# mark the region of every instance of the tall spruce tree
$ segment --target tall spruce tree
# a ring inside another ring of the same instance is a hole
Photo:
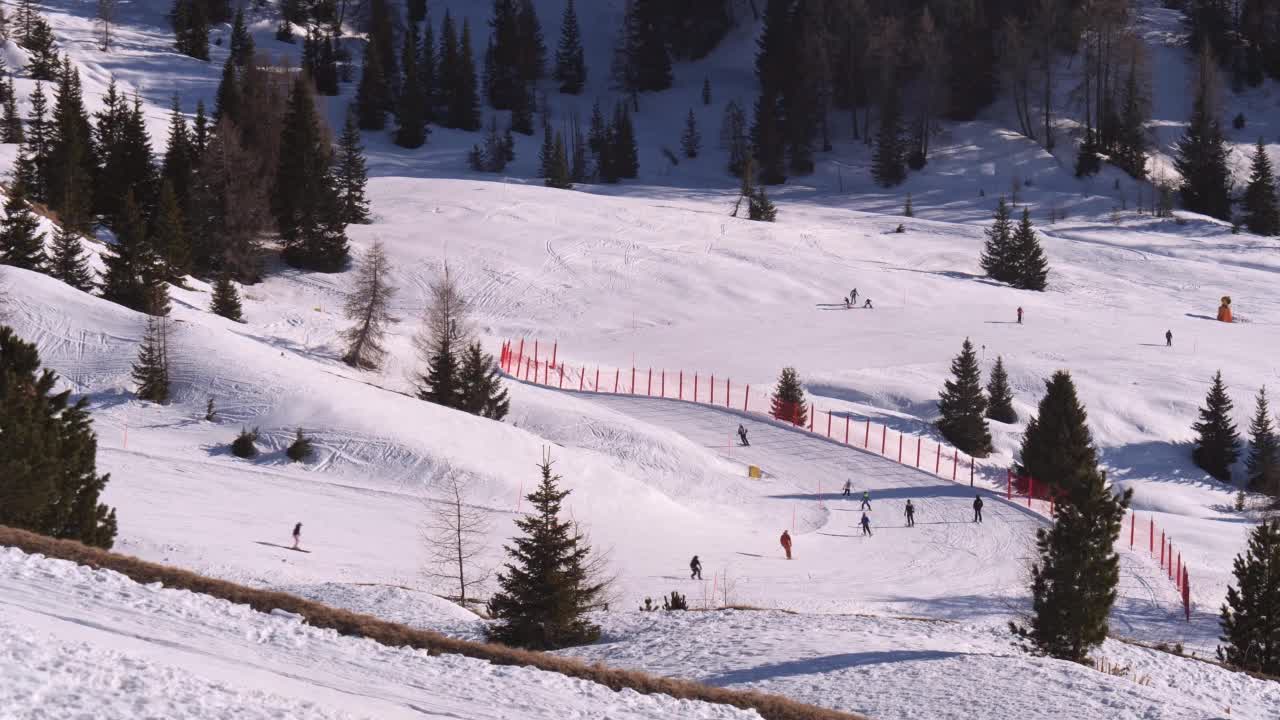
[[[91,203],[94,197],[94,174],[96,170],[89,119],[83,103],[79,74],[68,59],[64,58],[59,77],[49,130],[48,146],[47,203],[51,209],[60,214],[79,219],[89,219]]]
[[[1231,219],[1231,178],[1228,163],[1228,150],[1218,117],[1215,80],[1218,69],[1206,48],[1200,58],[1199,77],[1192,115],[1186,134],[1178,141],[1174,165],[1181,177],[1180,193],[1184,207],[1190,211],[1204,214],[1222,220]]]
[[[145,221],[132,193],[127,193],[120,220],[115,229],[115,242],[109,246],[103,258],[105,269],[102,279],[102,296],[106,299],[134,310],[151,314],[167,314],[167,288],[164,283],[166,273],[161,258],[149,241]]]
[[[367,181],[367,173],[364,152],[354,113],[348,112],[340,140],[335,175],[338,189],[343,221],[349,224],[366,224],[370,222],[369,205],[365,192]]]
[[[460,409],[475,415],[499,421],[506,417],[510,404],[506,391],[502,386],[500,371],[492,356],[484,353],[479,342],[471,342],[463,353],[459,374],[459,381],[461,393]]]
[[[1219,371],[1215,375],[1204,406],[1199,412],[1200,420],[1192,426],[1198,435],[1191,455],[1195,463],[1213,477],[1223,482],[1229,482],[1231,478],[1231,468],[1239,456],[1239,435],[1231,416],[1233,405]]]
[[[116,511],[98,502],[110,476],[96,474],[96,437],[92,429],[87,397],[72,404],[69,390],[55,392],[59,378],[50,370],[41,371],[37,347],[18,338],[11,328],[0,326],[0,524],[109,549],[113,543],[117,527]]]
[[[786,366],[781,372],[771,400],[770,415],[776,419],[802,426],[808,423],[808,405],[802,384],[795,368]]]
[[[944,437],[958,449],[975,457],[985,457],[992,452],[992,440],[986,420],[987,399],[983,393],[980,370],[976,353],[970,340],[966,337],[960,354],[951,363],[952,379],[945,382],[944,389],[940,394],[938,404],[941,419],[937,422],[937,426]]]
[[[1002,196],[996,208],[993,225],[985,230],[986,239],[980,262],[982,269],[993,279],[1003,282],[1014,282],[1017,278],[1013,235],[1014,230],[1010,215],[1010,208]]]
[[[380,60],[381,52],[372,41],[365,45],[361,79],[358,85],[354,105],[361,130],[383,130],[386,126],[386,112],[390,99],[385,73]]]
[[[681,146],[683,154],[688,158],[696,158],[700,152],[701,146],[701,136],[698,130],[696,116],[691,108],[686,118],[685,127],[681,137]]]
[[[1047,288],[1048,267],[1046,259],[1031,220],[1029,209],[1024,208],[1022,218],[1012,237],[1011,245],[1012,265],[1015,276],[1012,282],[1015,287],[1025,290],[1043,291]]]
[[[1251,176],[1243,200],[1244,224],[1251,233],[1266,236],[1280,235],[1280,201],[1277,196],[1277,188],[1272,164],[1267,154],[1263,139],[1259,138],[1252,161]]]
[[[498,110],[508,110],[514,108],[516,104],[523,101],[525,86],[520,66],[522,58],[522,41],[517,0],[493,0],[492,14],[489,21],[490,39],[486,52],[484,69],[487,96],[491,105]]]
[[[236,322],[243,322],[243,311],[240,296],[230,273],[222,272],[218,276],[213,287],[210,310],[215,314]]]
[[[398,128],[395,137],[396,145],[415,150],[426,143],[429,130],[427,126],[427,112],[428,100],[418,60],[419,43],[415,26],[411,25],[405,33],[402,60],[404,75],[397,106]]]
[[[22,269],[40,272],[46,272],[46,258],[44,248],[45,237],[39,230],[39,218],[31,211],[19,185],[10,192],[4,206],[5,218],[0,221],[0,264],[8,265]]]
[[[172,100],[168,140],[164,156],[162,160],[160,176],[163,182],[169,183],[180,207],[189,208],[189,204],[196,163],[196,155],[186,118],[181,109],[180,99],[176,94]]]
[[[45,19],[37,14],[32,21],[31,29],[20,43],[28,55],[28,62],[25,69],[32,79],[44,81],[53,81],[57,79],[61,63],[56,49],[54,35],[51,27]]]
[[[209,19],[205,0],[175,0],[170,13],[170,19],[175,35],[175,48],[182,54],[201,60],[209,60]]]
[[[533,0],[519,0],[519,7],[517,13],[517,23],[519,38],[518,67],[521,79],[525,85],[532,85],[544,77],[546,62],[546,48],[544,38]]]
[[[1028,639],[1035,651],[1051,657],[1078,662],[1087,662],[1090,651],[1105,640],[1109,631],[1108,618],[1117,596],[1116,589],[1119,583],[1119,557],[1114,547],[1132,496],[1131,489],[1118,496],[1107,485],[1105,474],[1096,468],[1078,467],[1070,480],[1071,492],[1067,500],[1054,504],[1054,526],[1037,530],[1038,559],[1032,567],[1033,615],[1028,629],[1010,623],[1014,632]]]
[[[18,112],[13,78],[10,74],[6,83],[8,90],[4,98],[2,110],[0,114],[0,142],[11,144],[23,144],[25,136],[22,119]]]
[[[571,168],[563,134],[557,130],[553,143],[550,166],[545,182],[545,186],[560,189],[572,189]]]
[[[277,169],[273,209],[278,229],[284,241],[284,260],[294,267],[323,272],[336,272],[344,268],[348,259],[348,246],[343,217],[331,164],[331,152],[315,108],[310,82],[300,75],[294,82],[283,121],[279,164]]]
[[[599,638],[600,628],[587,620],[587,613],[599,606],[604,587],[589,574],[591,550],[573,522],[560,518],[563,500],[571,493],[558,487],[562,478],[553,474],[551,460],[545,456],[540,466],[541,480],[539,487],[525,497],[532,505],[532,513],[515,521],[522,535],[505,548],[510,560],[496,578],[500,589],[490,600],[489,607],[497,622],[488,631],[490,639],[508,645],[539,650],[551,650],[590,643]]]
[[[184,218],[178,199],[171,182],[167,180],[162,182],[157,206],[153,214],[154,218],[149,227],[151,242],[164,266],[165,280],[185,287],[185,278],[193,272],[192,252]]]
[[[559,85],[559,92],[566,94],[576,95],[582,92],[587,76],[587,70],[579,25],[574,0],[568,0],[562,20],[559,43],[556,56],[556,63],[553,77]]]
[[[876,182],[883,187],[894,187],[906,180],[906,154],[903,140],[901,122],[901,105],[897,85],[890,82],[885,91],[885,99],[882,105],[872,167],[872,175]]]
[[[670,88],[673,80],[671,60],[667,45],[667,27],[664,21],[664,9],[662,0],[631,0],[631,17],[626,27],[630,34],[627,40],[627,60],[631,68],[629,75],[633,80],[633,86],[626,88],[634,92],[659,92]]]
[[[48,266],[49,274],[68,285],[83,292],[91,292],[95,287],[94,276],[81,243],[80,235],[69,224],[62,224],[56,233],[50,247]]]
[[[638,150],[632,118],[626,103],[620,103],[615,106],[614,118],[610,128],[610,149],[609,153],[613,163],[613,170],[618,178],[633,179],[638,176],[639,168]]]
[[[169,362],[167,344],[168,336],[167,319],[163,317],[148,316],[146,332],[139,348],[138,358],[132,368],[132,376],[136,386],[135,394],[138,398],[159,404],[168,404],[170,396]]]
[[[1273,519],[1263,522],[1251,532],[1247,552],[1236,557],[1233,566],[1236,584],[1228,587],[1226,600],[1221,609],[1222,644],[1217,651],[1219,659],[1233,667],[1274,676],[1280,675],[1280,592],[1280,520]]]
[[[18,160],[14,171],[16,183],[22,187],[25,196],[34,202],[45,202],[48,198],[48,183],[50,131],[47,113],[47,101],[42,82],[37,82],[30,97],[31,111],[28,117],[25,142],[20,151]]]
[[[240,76],[232,59],[228,58],[224,65],[215,97],[212,119],[215,125],[224,118],[237,123],[241,122],[241,107],[243,102],[240,85]]]
[[[1087,423],[1087,413],[1079,400],[1073,380],[1067,371],[1057,371],[1046,383],[1046,392],[1039,404],[1037,414],[1029,420],[1023,436],[1019,460],[1014,469],[1019,475],[1032,477],[1037,486],[1050,488],[1052,492],[1063,494],[1074,491],[1078,482],[1097,467],[1097,455]]]
[[[1246,472],[1249,489],[1276,497],[1280,497],[1280,439],[1273,424],[1265,386],[1258,393],[1255,412],[1249,429],[1250,438],[1248,455],[1246,459]]]
[[[245,23],[243,7],[238,7],[235,13],[230,38],[230,59],[237,67],[243,67],[252,62],[255,52],[254,42],[252,36],[248,31]]]
[[[988,403],[986,413],[986,418],[999,422],[1009,424],[1016,422],[1018,418],[1017,414],[1012,405],[1013,397],[1012,391],[1009,385],[1008,376],[1003,364],[1002,357],[998,356],[996,362],[991,371],[987,387]]]

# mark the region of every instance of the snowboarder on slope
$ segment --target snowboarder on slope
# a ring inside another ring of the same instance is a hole
[[[750,444],[748,440],[746,428],[741,424],[740,424],[737,431],[740,438],[741,446],[749,446]]]
[[[975,499],[973,503],[974,514],[974,518],[973,522],[982,523],[982,513],[983,501],[980,494],[975,496]]]
[[[915,522],[914,521],[915,509],[910,499],[908,499],[906,503],[905,510],[906,521],[908,527],[914,527]]]
[[[780,542],[784,550],[788,560],[792,559],[791,550],[792,552],[792,541],[788,531],[785,529],[780,538]]]
[[[863,308],[866,309],[874,309],[872,303],[871,299],[867,298],[864,303]]]
[[[863,535],[871,536],[872,534],[870,526],[870,520],[864,511],[861,517],[860,523],[862,530]]]
[[[293,545],[292,550],[299,550],[300,537],[302,525],[299,521],[295,526],[292,532]]]
[[[1023,308],[1019,307],[1017,309],[1017,324],[1022,324],[1023,318]]]
[[[698,556],[694,555],[690,563],[691,573],[691,579],[697,579],[701,580],[702,578],[701,574],[702,566]]]
[[[1167,330],[1165,334],[1166,343],[1166,347],[1171,347],[1172,345],[1173,334],[1172,334],[1171,330]]]
[[[869,497],[869,492],[864,490],[862,495],[861,510],[870,510],[871,508]]]
[[[842,496],[846,497],[851,495],[851,480],[846,480],[846,481],[843,487],[843,491]]]

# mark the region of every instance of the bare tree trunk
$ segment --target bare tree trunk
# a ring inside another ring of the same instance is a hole
[[[478,566],[478,561],[483,553],[489,525],[488,511],[468,502],[467,478],[459,471],[446,465],[441,472],[439,493],[427,500],[428,520],[425,526],[424,539],[428,546],[429,566],[425,572],[429,577],[457,584],[459,602],[465,607],[470,589],[480,586],[489,579],[490,571]]]
[[[360,264],[352,293],[348,297],[345,308],[346,317],[358,323],[343,333],[348,349],[343,359],[350,366],[365,369],[378,369],[386,353],[383,344],[387,324],[392,321],[389,312],[389,302],[395,291],[388,281],[390,265],[381,243],[376,241],[369,253]]]
[[[111,47],[111,31],[112,25],[116,16],[117,4],[117,0],[98,0],[97,5],[97,20],[101,29],[101,42],[100,49],[104,51],[110,51]]]

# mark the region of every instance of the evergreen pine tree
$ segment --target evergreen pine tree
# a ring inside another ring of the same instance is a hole
[[[1003,364],[1002,357],[998,356],[995,364],[992,369],[987,386],[988,401],[986,415],[988,419],[1007,424],[1015,423],[1018,418],[1017,414],[1012,405],[1013,398],[1012,391],[1009,385],[1008,376]]]
[[[366,44],[361,79],[357,89],[355,101],[355,111],[359,120],[359,128],[363,130],[383,130],[386,126],[386,110],[389,100],[389,96],[383,68],[379,59],[381,53],[371,41]]]
[[[168,182],[180,208],[187,208],[190,199],[196,164],[195,151],[186,119],[181,110],[180,99],[176,94],[172,101],[168,141],[162,162],[160,176],[163,182]]]
[[[795,368],[787,367],[782,370],[771,400],[770,415],[776,419],[799,426],[805,426],[808,422],[808,405],[802,384]]]
[[[587,72],[574,0],[569,0],[562,19],[560,39],[556,57],[556,64],[553,76],[558,84],[560,93],[575,95],[580,94],[586,82]]]
[[[554,138],[549,123],[543,123],[543,141],[540,148],[539,155],[539,168],[538,177],[547,178],[551,176],[553,165],[555,161],[554,152]]]
[[[78,71],[74,69],[69,60],[64,58],[59,78],[49,130],[48,146],[47,203],[50,208],[61,215],[83,221],[90,217],[90,204],[94,196],[94,173],[96,169],[93,155],[92,130],[84,107]],[[110,178],[101,179],[106,183]]]
[[[598,178],[607,182],[609,177],[612,173],[612,160],[610,156],[610,139],[609,129],[601,109],[598,99],[593,106],[587,138],[587,145],[592,157],[593,175]],[[616,182],[616,176],[613,181]]]
[[[243,428],[231,445],[231,453],[237,457],[244,459],[252,459],[258,455],[258,450],[256,444],[258,437],[258,430],[256,427],[251,431]]]
[[[1243,200],[1244,224],[1252,233],[1265,236],[1280,235],[1280,202],[1277,197],[1277,188],[1272,165],[1265,148],[1263,140],[1259,137],[1252,162],[1251,176]]]
[[[182,211],[170,180],[162,181],[157,208],[154,214],[154,221],[150,224],[151,246],[155,249],[164,268],[166,281],[185,286],[185,277],[191,274],[193,269],[191,248]]]
[[[704,80],[701,97],[704,105],[708,106],[712,104],[712,89],[708,76]]]
[[[1107,485],[1106,476],[1096,468],[1076,468],[1069,483],[1073,489],[1067,500],[1054,504],[1054,526],[1037,531],[1038,560],[1032,567],[1033,616],[1028,629],[1011,624],[1015,633],[1028,639],[1037,652],[1056,658],[1086,663],[1090,651],[1105,640],[1109,631],[1108,618],[1116,598],[1119,579],[1119,556],[1114,550],[1132,494],[1131,490],[1117,497]]]
[[[533,0],[520,0],[516,19],[519,39],[518,68],[521,81],[526,85],[532,85],[545,76],[546,48],[540,22],[537,16]]]
[[[1031,221],[1029,209],[1024,208],[1022,219],[1012,237],[1011,246],[1012,265],[1015,276],[1012,282],[1015,287],[1025,290],[1044,291],[1047,286],[1048,267],[1046,259]]]
[[[686,118],[685,128],[681,138],[681,147],[684,154],[687,158],[696,158],[700,152],[701,146],[701,136],[698,130],[697,125],[696,116],[691,108]]]
[[[409,22],[413,24],[417,24],[423,22],[427,16],[427,0],[407,0],[406,6]]]
[[[914,216],[912,197],[911,193],[908,193],[904,204],[903,212],[903,216],[909,218],[913,218]]]
[[[146,333],[139,349],[138,358],[132,369],[132,377],[137,386],[135,392],[138,398],[159,404],[168,404],[170,397],[170,385],[167,343],[167,319],[163,317],[148,316]]]
[[[1257,396],[1255,413],[1249,429],[1250,436],[1249,451],[1246,461],[1246,471],[1249,489],[1276,497],[1280,497],[1280,439],[1272,423],[1272,417],[1264,385]]]
[[[496,577],[500,590],[490,599],[489,608],[497,623],[487,631],[491,640],[512,646],[541,650],[551,650],[589,643],[599,638],[600,628],[588,621],[586,614],[599,605],[603,588],[589,574],[590,549],[573,524],[560,518],[563,500],[571,493],[559,487],[560,477],[553,475],[550,458],[544,458],[541,467],[541,483],[527,498],[532,505],[532,513],[515,521],[521,533],[506,550],[511,560]]]
[[[986,239],[980,265],[990,278],[1003,282],[1013,282],[1018,277],[1014,254],[1013,225],[1010,216],[1010,210],[1004,198],[1001,197],[994,215],[994,224],[985,231]]]
[[[533,119],[536,102],[534,96],[533,86],[527,86],[522,94],[518,95],[511,108],[511,127],[513,131],[526,135],[533,135]]]
[[[251,35],[247,29],[244,18],[243,7],[236,9],[231,32],[229,49],[230,49],[230,61],[239,67],[244,67],[252,61],[255,51],[254,42]]]
[[[484,74],[486,86],[486,94],[493,107],[500,110],[512,109],[522,100],[524,83],[520,65],[522,60],[522,38],[517,0],[493,0],[492,16],[489,21],[490,38],[485,54]]]
[[[425,117],[429,123],[437,121],[436,108],[436,99],[439,87],[439,83],[434,32],[429,20],[424,26],[423,35],[418,51],[418,65],[422,88],[422,93],[425,110]]]
[[[1180,190],[1184,208],[1225,221],[1231,218],[1231,189],[1230,172],[1227,161],[1228,151],[1218,118],[1213,85],[1217,69],[1210,58],[1201,57],[1200,78],[1192,115],[1186,134],[1178,142],[1174,164],[1182,179]]]
[[[762,93],[756,103],[754,123],[751,128],[751,136],[754,156],[759,174],[759,181],[765,185],[775,185],[784,183],[786,179],[785,162],[785,144],[781,126],[779,122],[780,109],[777,95]]]
[[[562,132],[556,132],[552,149],[551,162],[548,175],[546,176],[545,185],[549,187],[561,189],[572,189],[571,170],[569,163],[568,153]]]
[[[25,135],[21,117],[18,113],[13,79],[10,75],[7,84],[9,90],[6,94],[3,102],[2,115],[0,115],[0,142],[11,144],[23,144]]]
[[[775,222],[777,213],[776,208],[772,202],[768,197],[764,187],[762,186],[755,189],[749,200],[749,219],[754,221]]]
[[[510,405],[506,390],[502,386],[500,372],[492,356],[483,352],[480,343],[472,342],[464,351],[459,372],[459,381],[461,398],[459,408],[474,415],[500,421],[507,415]]]
[[[425,95],[425,88],[417,60],[419,45],[415,26],[411,25],[404,37],[403,59],[404,75],[401,92],[398,99],[397,110],[398,127],[395,137],[396,145],[414,150],[426,143],[429,131],[427,127],[427,111],[428,99]]]
[[[96,474],[96,440],[85,398],[70,403],[71,390],[55,392],[59,379],[51,370],[41,371],[37,347],[18,338],[11,328],[0,326],[0,524],[109,549],[113,544],[117,523],[115,511],[97,502],[110,477]]]
[[[55,235],[51,245],[48,264],[48,272],[52,276],[82,292],[91,292],[95,285],[92,272],[82,246],[79,234],[69,225],[63,224]]]
[[[673,80],[671,61],[667,46],[667,28],[664,22],[664,10],[662,0],[634,0],[631,4],[632,17],[627,27],[631,34],[628,40],[628,61],[632,69],[630,75],[634,80],[634,86],[627,89],[639,92],[659,92],[670,88]]]
[[[5,217],[0,223],[0,264],[8,265],[27,270],[46,272],[46,260],[44,248],[44,235],[39,230],[39,219],[29,208],[20,186],[10,191],[4,207]]]
[[[1192,425],[1198,436],[1192,454],[1195,463],[1213,477],[1223,482],[1229,482],[1231,478],[1231,468],[1239,456],[1239,439],[1236,427],[1231,418],[1233,406],[1219,371],[1215,376],[1206,400],[1206,405],[1199,410],[1200,421]]]
[[[55,44],[54,35],[51,27],[43,17],[36,15],[33,21],[31,30],[22,41],[21,46],[28,51],[28,62],[25,69],[32,79],[52,82],[57,79],[61,65]]]
[[[1280,606],[1280,520],[1263,521],[1251,532],[1247,552],[1235,558],[1233,565],[1236,585],[1228,587],[1227,598],[1221,610],[1222,645],[1218,649],[1218,658],[1234,668],[1275,676],[1280,674]]]
[[[986,420],[987,400],[982,391],[981,376],[976,353],[970,341],[967,337],[963,344],[961,353],[953,360],[951,367],[953,379],[946,381],[944,389],[940,394],[938,405],[942,418],[936,423],[943,436],[958,449],[975,457],[985,457],[992,452],[992,440]]]
[[[205,150],[208,146],[210,133],[208,121],[205,111],[203,100],[197,102],[196,114],[193,121],[191,138],[193,166],[198,167],[202,164]]]
[[[892,84],[885,90],[885,100],[881,109],[879,126],[872,166],[872,175],[876,182],[883,187],[892,187],[900,184],[906,179],[905,151],[902,140],[901,109],[897,86]]]
[[[449,113],[454,104],[454,95],[456,91],[459,61],[458,39],[451,13],[446,9],[441,28],[440,46],[437,67],[437,83],[435,103],[437,116],[441,118],[445,127],[451,127]]]
[[[1058,371],[1046,383],[1046,393],[1039,403],[1037,415],[1029,420],[1023,436],[1020,453],[1020,461],[1014,468],[1019,475],[1033,477],[1036,485],[1050,488],[1059,493],[1074,491],[1076,482],[1097,467],[1097,455],[1087,423],[1087,413],[1078,398],[1074,384],[1068,371]]]
[[[284,259],[295,268],[335,273],[345,267],[348,257],[348,248],[338,191],[331,165],[331,150],[321,128],[309,81],[300,75],[294,82],[282,124],[280,157],[277,169],[273,209],[279,231],[284,241]]]
[[[124,210],[115,230],[115,242],[109,246],[103,260],[106,268],[102,278],[102,297],[136,311],[157,314],[167,314],[167,288],[164,283],[166,273],[161,259],[149,242],[145,222],[133,196],[131,192],[126,195]]]
[[[453,80],[446,126],[473,132],[481,127],[478,87],[469,22],[464,19],[457,53],[455,73]]]
[[[1080,178],[1091,177],[1100,171],[1102,162],[1093,130],[1087,130],[1085,138],[1079,148],[1075,168],[1075,177]]]
[[[222,271],[218,276],[213,287],[210,310],[215,314],[236,322],[243,322],[242,307],[239,294],[230,274]]]
[[[213,118],[215,124],[225,118],[237,123],[241,121],[240,113],[242,101],[239,76],[235,65],[230,57],[224,64],[219,86],[216,91]]]
[[[633,179],[638,176],[639,168],[638,152],[633,124],[629,110],[625,104],[620,103],[615,107],[614,120],[610,130],[611,139],[609,152],[617,177],[622,178]]]
[[[41,83],[38,82],[31,96],[32,110],[27,122],[28,126],[24,143],[20,149],[14,171],[15,185],[20,186],[25,196],[35,202],[43,202],[47,200],[49,154],[49,131],[46,113],[47,105]]]
[[[311,440],[305,436],[301,428],[298,427],[295,438],[286,451],[287,457],[293,462],[301,462],[310,457],[313,452],[313,444]]]
[[[367,181],[367,173],[364,152],[354,113],[348,112],[340,142],[335,175],[338,189],[343,221],[349,224],[366,224],[370,222],[369,205],[365,192]]]
[[[202,0],[175,0],[170,13],[170,19],[175,35],[175,48],[182,54],[201,60],[209,60],[209,20],[206,2]]]

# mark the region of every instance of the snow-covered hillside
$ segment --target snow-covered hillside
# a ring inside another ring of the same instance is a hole
[[[100,442],[99,469],[113,474],[104,499],[120,511],[119,551],[472,637],[478,624],[422,595],[450,589],[424,575],[423,520],[446,472],[466,475],[471,502],[490,514],[486,566],[497,567],[545,447],[570,489],[569,513],[610,556],[619,581],[603,644],[576,654],[717,684],[753,686],[876,717],[963,717],[978,702],[985,717],[1275,717],[1280,701],[1273,687],[1197,662],[1109,641],[1098,654],[1134,670],[1127,679],[1030,657],[1013,647],[1004,623],[1024,612],[1032,539],[1045,519],[995,497],[1049,374],[1072,371],[1110,479],[1135,491],[1134,508],[1170,532],[1194,574],[1192,623],[1181,622],[1175,591],[1153,559],[1126,551],[1113,634],[1213,653],[1219,606],[1254,516],[1233,510],[1235,488],[1210,479],[1189,461],[1190,428],[1214,371],[1222,370],[1244,426],[1258,387],[1278,384],[1280,245],[1197,216],[1160,220],[1131,211],[1139,189],[1113,169],[1085,182],[1072,177],[1069,142],[1055,156],[1011,131],[999,104],[974,123],[945,125],[929,166],[890,193],[871,184],[863,145],[840,141],[813,174],[778,189],[779,222],[762,225],[728,217],[738,190],[716,150],[669,168],[660,148],[677,145],[684,114],[693,107],[712,147],[724,102],[752,103],[754,27],[744,23],[704,62],[677,65],[674,90],[640,99],[641,179],[631,183],[556,191],[533,180],[539,138],[521,139],[508,177],[471,173],[464,157],[478,135],[434,127],[428,146],[412,152],[367,133],[373,224],[349,228],[357,261],[379,239],[394,262],[395,316],[386,368],[359,373],[341,363],[342,304],[352,274],[314,275],[272,266],[264,283],[246,288],[244,325],[210,314],[208,284],[173,290],[174,403],[161,408],[135,399],[130,374],[145,318],[36,274],[0,267],[10,298],[9,321],[74,392],[89,397]],[[495,688],[510,673],[437,658],[439,683],[423,681],[390,652],[231,608],[12,553],[0,555],[0,661],[14,667],[47,666],[50,687],[89,667],[133,667],[147,689],[169,683],[231,714],[246,706],[309,717],[455,713],[461,717],[739,717],[724,710],[677,708],[537,676],[477,707],[456,682],[477,673]],[[474,302],[476,331],[492,353],[511,337],[558,343],[559,358],[574,366],[715,373],[764,393],[784,366],[796,366],[818,406],[935,440],[936,395],[965,336],[981,347],[984,371],[1001,355],[1011,376],[1020,423],[993,426],[997,454],[978,466],[978,489],[989,499],[986,523],[970,523],[969,488],[729,412],[641,398],[580,396],[512,383],[512,415],[501,425],[441,409],[408,396],[416,364],[411,343],[433,282],[446,262]],[[111,77],[144,100],[152,140],[161,148],[173,94],[187,112],[213,100],[226,43],[205,64],[172,52],[164,1],[122,3],[114,50],[95,48],[91,2],[48,0],[42,8],[81,74],[91,113]],[[1015,181],[1040,230],[1052,268],[1048,293],[1019,292],[986,280],[978,265],[983,230],[996,201]],[[1176,14],[1145,1],[1139,19],[1157,62],[1156,131],[1165,152],[1188,113],[1186,52],[1176,46]],[[573,100],[550,94],[557,119],[614,99],[604,75],[622,0],[579,3],[592,75],[587,93]],[[682,591],[695,603],[745,604],[803,613],[731,613],[652,618],[632,612],[641,599]],[[1273,83],[1229,101],[1251,119],[1232,142],[1249,144],[1280,120]],[[487,2],[435,0],[431,14],[467,17],[483,47]],[[836,496],[845,479],[872,494],[874,537],[856,537],[857,503]],[[242,427],[260,427],[266,452],[254,462],[235,459],[226,447]],[[299,48],[273,40],[274,14],[251,14],[260,51],[294,57]],[[282,452],[299,426],[316,440],[315,460],[291,465]],[[551,44],[564,0],[536,2]],[[184,625],[209,629],[212,655],[183,640]],[[1242,323],[1213,321],[1220,296],[1231,295]],[[302,522],[306,555],[282,550],[293,523]],[[876,309],[844,311],[839,299],[855,287]],[[161,630],[129,607],[139,596],[166,619]],[[796,535],[796,560],[784,560],[776,538],[785,527]],[[918,528],[902,527],[902,503],[910,497],[921,509]],[[751,429],[752,448],[732,447],[729,436],[740,421]],[[706,565],[704,583],[685,579],[692,554]],[[326,101],[334,124],[355,88]],[[106,673],[88,693],[109,693],[121,681]],[[28,675],[13,697],[30,697],[43,682]],[[700,105],[703,77],[716,88],[713,106]],[[519,714],[486,714],[511,697]],[[7,46],[9,67],[22,67],[21,50]],[[297,661],[319,674],[288,677]],[[908,191],[917,217],[899,216]],[[748,479],[747,463],[764,468],[764,480]],[[15,146],[0,146],[0,165],[16,156]],[[351,665],[324,669],[330,655]],[[211,397],[219,418],[203,420]],[[112,592],[78,596],[101,583]],[[21,99],[35,84],[18,78]]]

